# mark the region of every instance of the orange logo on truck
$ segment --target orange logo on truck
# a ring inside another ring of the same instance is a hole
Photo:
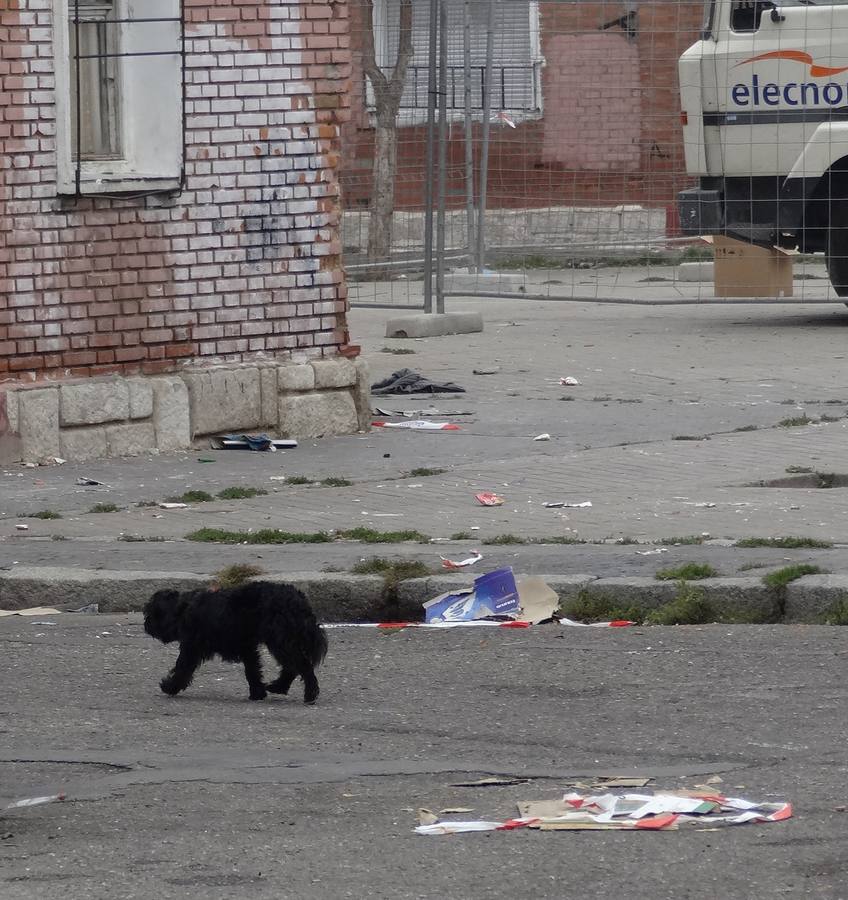
[[[811,77],[816,78],[833,76],[848,71],[848,66],[840,67],[828,67],[815,64],[810,54],[799,50],[780,50],[764,53],[739,62],[735,67],[759,61],[775,59],[785,59],[803,63],[809,66],[809,73]]]

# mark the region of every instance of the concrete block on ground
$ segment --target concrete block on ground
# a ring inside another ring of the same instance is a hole
[[[268,426],[275,426],[277,421],[278,390],[277,389],[278,379],[276,367],[267,366],[259,369],[260,377],[260,399],[262,424]]]
[[[153,394],[153,422],[155,433],[155,447],[164,452],[187,449],[191,444],[190,423],[190,409],[188,389],[182,379],[176,376],[164,376],[151,379]]]
[[[387,321],[386,328],[386,337],[407,338],[417,338],[483,332],[483,323],[482,314],[475,312],[453,312],[438,314],[418,314],[392,318]]]
[[[356,382],[353,389],[352,394],[358,418],[360,431],[370,431],[372,418],[371,409],[370,372],[367,363],[360,357],[353,362],[356,372]]]
[[[277,370],[278,390],[281,392],[314,390],[315,386],[315,372],[309,364],[281,365]]]
[[[74,461],[85,461],[108,456],[108,446],[105,426],[94,426],[62,429],[60,436],[60,457]]]
[[[745,623],[764,623],[781,621],[782,615],[779,596],[775,591],[765,586],[759,577],[721,577],[688,582],[693,587],[703,591],[705,597],[715,609],[717,619],[721,621]]]
[[[817,574],[805,576],[789,583],[786,588],[784,621],[788,623],[810,623],[823,621],[833,606],[848,599],[848,575]]]
[[[73,568],[48,567],[40,568],[17,567],[12,571],[0,573],[0,607],[7,609],[22,609],[35,606],[46,606],[72,608],[97,603],[101,613],[109,613],[140,610],[154,592],[164,588],[183,590],[195,589],[208,584],[208,577],[192,573],[172,572],[114,572]]]
[[[263,425],[259,369],[255,367],[244,368],[220,369],[201,372],[182,373],[181,377],[188,388],[192,435],[212,434],[224,431],[247,430]]]
[[[352,393],[346,390],[338,390],[319,393],[292,395],[284,395],[279,398],[278,422],[281,435],[294,438],[304,438],[355,433],[358,429],[358,416]]]
[[[59,389],[55,387],[21,391],[19,397],[19,433],[21,441],[23,460],[27,462],[36,462],[50,457],[61,456],[59,432]]]
[[[129,419],[142,419],[151,417],[153,413],[153,388],[149,378],[128,378],[127,382],[129,397]]]
[[[596,579],[586,584],[583,589],[591,597],[606,597],[618,607],[638,606],[647,609],[652,609],[670,602],[677,596],[677,582],[661,581],[652,578],[636,577],[610,577]]]
[[[712,282],[714,278],[714,265],[712,261],[694,261],[681,263],[677,266],[676,273],[676,280],[682,282]]]
[[[356,381],[356,371],[352,362],[344,358],[332,359],[317,360],[311,363],[315,378],[315,389],[321,389],[352,387]]]
[[[519,293],[525,289],[525,277],[519,273],[493,272],[478,273],[455,272],[446,274],[444,288],[446,293],[467,293],[471,295],[478,292]]]
[[[21,457],[21,442],[19,434],[19,391],[9,390],[0,392],[0,465],[5,465],[20,461]]]
[[[59,387],[60,401],[60,423],[62,427],[78,425],[97,424],[130,419],[130,395],[129,380],[121,377],[102,381],[93,380],[75,384],[64,384]]]
[[[150,422],[139,422],[105,426],[105,432],[108,449],[108,456],[114,457],[133,456],[149,452],[156,447],[156,435],[154,425]]]

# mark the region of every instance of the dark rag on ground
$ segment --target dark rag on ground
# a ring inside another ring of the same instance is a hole
[[[439,383],[431,381],[415,371],[405,368],[394,373],[386,379],[372,385],[371,392],[375,395],[400,394],[466,392],[465,389],[451,382]]]

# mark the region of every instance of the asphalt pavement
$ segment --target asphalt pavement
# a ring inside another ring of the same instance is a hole
[[[66,800],[0,816],[0,892],[5,900],[206,898],[379,898],[506,897],[751,898],[848,896],[844,730],[848,701],[844,678],[845,644],[842,629],[808,626],[581,629],[547,625],[524,631],[332,630],[317,706],[303,706],[297,683],[289,697],[250,703],[239,667],[209,662],[183,696],[168,699],[157,686],[177,652],[145,636],[138,615],[0,619],[0,645],[7,687],[0,700],[0,796],[8,800],[62,791]],[[750,801],[791,802],[795,817],[776,823],[644,833],[514,831],[437,837],[415,835],[418,808],[469,810],[440,817],[503,820],[515,817],[519,800],[554,799],[614,774],[651,778],[644,791],[706,788]],[[454,786],[488,776],[513,777],[525,783],[480,787]]]

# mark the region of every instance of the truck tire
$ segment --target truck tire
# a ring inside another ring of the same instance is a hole
[[[826,264],[829,278],[836,294],[840,297],[848,297],[848,199],[839,199],[831,200],[827,239]]]

